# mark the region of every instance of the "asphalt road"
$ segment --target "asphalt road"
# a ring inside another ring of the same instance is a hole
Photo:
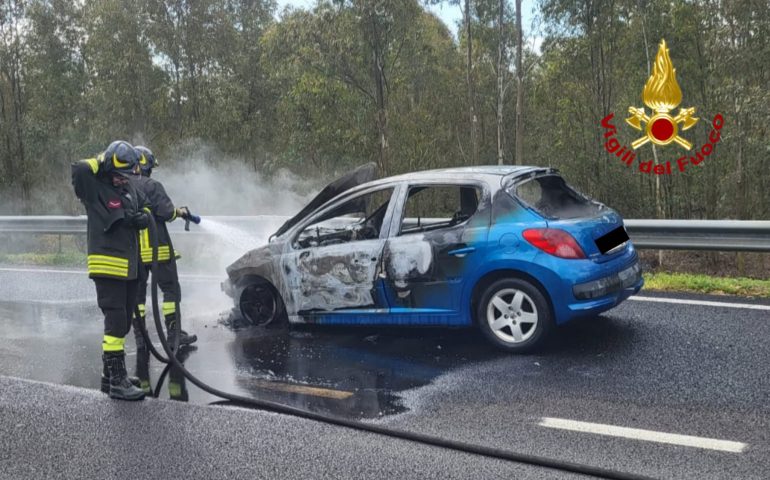
[[[535,355],[509,356],[490,350],[479,334],[469,330],[300,328],[291,330],[233,329],[225,325],[229,302],[219,291],[216,277],[183,277],[185,328],[199,334],[198,350],[190,352],[185,365],[205,381],[223,389],[334,415],[517,452],[549,457],[658,478],[769,479],[770,473],[770,322],[770,302],[676,294],[677,303],[631,300],[602,316],[561,328],[545,350]],[[465,455],[261,412],[203,406],[216,400],[193,386],[182,389],[191,404],[150,401],[135,406],[106,400],[98,392],[101,323],[90,281],[80,272],[0,267],[0,374],[81,388],[85,390],[0,379],[0,451],[5,452],[0,478],[27,478],[59,468],[64,473],[83,466],[84,478],[96,477],[108,458],[116,457],[115,445],[98,447],[106,419],[115,412],[127,426],[126,455],[131,458],[157,458],[173,477],[184,478],[184,465],[198,465],[192,477],[337,478],[571,478],[559,472]],[[52,445],[56,455],[39,456],[39,440],[64,431]],[[168,431],[156,440],[147,437],[146,428],[158,427],[158,418]],[[152,381],[165,376],[161,365],[150,363]],[[130,366],[138,360],[132,345],[128,346]],[[101,452],[96,460],[75,452]],[[160,388],[160,399],[170,398],[167,387]],[[175,444],[172,454],[163,455],[167,444]],[[118,460],[120,465],[136,465],[132,460]]]

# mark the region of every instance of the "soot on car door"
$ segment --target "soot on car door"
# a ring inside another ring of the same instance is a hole
[[[391,308],[391,322],[396,323],[435,324],[462,324],[466,319],[459,313],[462,303],[463,279],[467,266],[480,260],[482,253],[480,249],[486,238],[490,210],[478,208],[483,203],[484,190],[480,185],[463,184],[459,185],[414,185],[409,187],[396,233],[391,235],[385,247],[384,262],[385,289]]]
[[[383,231],[383,225],[389,225],[390,203],[394,188],[385,188],[354,197],[316,218],[300,232],[293,242],[293,251],[283,257],[283,266],[288,282],[293,302],[293,313],[300,316],[303,321],[322,323],[370,323],[372,315],[387,315],[388,304],[378,287],[378,273],[387,232]]]

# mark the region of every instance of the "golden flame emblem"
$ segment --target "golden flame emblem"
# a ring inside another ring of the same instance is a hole
[[[652,117],[648,116],[643,108],[629,107],[629,112],[632,116],[625,120],[628,124],[638,130],[642,130],[642,121],[645,125],[645,135],[630,144],[635,149],[649,142],[663,146],[674,142],[688,150],[692,147],[691,143],[678,135],[681,123],[681,131],[689,129],[697,123],[698,119],[692,116],[696,112],[694,107],[680,109],[679,114],[673,117],[668,113],[681,103],[682,93],[676,78],[676,70],[673,66],[665,40],[661,40],[655,61],[652,74],[646,83],[642,92],[642,99],[645,105],[654,111]]]

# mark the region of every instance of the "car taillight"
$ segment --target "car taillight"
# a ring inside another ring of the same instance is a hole
[[[584,252],[573,237],[565,231],[557,229],[544,228],[542,229],[528,229],[523,232],[523,237],[534,246],[547,253],[561,258],[570,259],[582,259],[586,258]]]

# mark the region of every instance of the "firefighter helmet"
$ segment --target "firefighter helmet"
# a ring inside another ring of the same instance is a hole
[[[128,142],[119,140],[111,143],[100,157],[99,159],[102,164],[102,171],[107,172],[131,173],[139,163],[140,155],[138,151]]]
[[[135,148],[140,156],[139,163],[142,175],[146,176],[150,176],[153,169],[159,165],[157,160],[155,156],[152,151],[148,148],[144,146],[136,146]]]

